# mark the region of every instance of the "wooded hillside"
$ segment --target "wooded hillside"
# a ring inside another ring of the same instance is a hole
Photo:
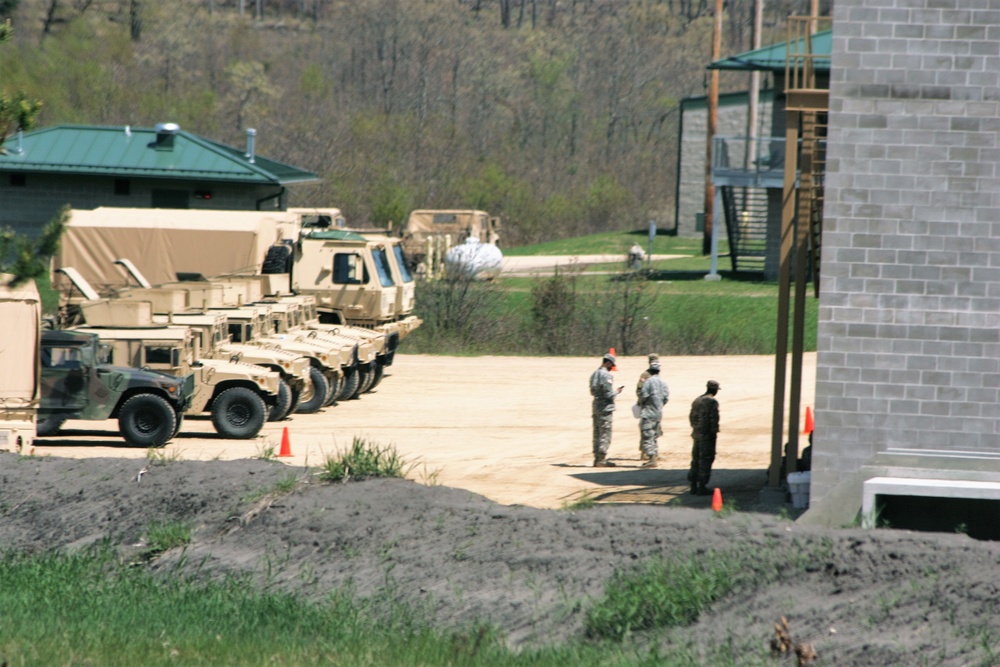
[[[37,125],[68,123],[150,126],[166,121],[219,141],[242,147],[246,128],[256,127],[258,152],[320,174],[321,183],[292,188],[292,205],[339,205],[354,224],[400,221],[408,210],[419,207],[478,207],[504,217],[508,245],[609,229],[639,228],[652,218],[662,227],[672,227],[679,102],[685,96],[705,94],[706,70],[711,55],[712,1],[697,0],[248,0],[243,8],[227,0],[142,2],[138,0],[0,0],[0,16],[12,19],[15,38],[0,53],[0,91],[24,90],[45,103]],[[723,55],[750,49],[752,0],[729,1],[724,19]],[[809,0],[767,0],[763,43],[784,39],[786,15],[807,13]],[[746,88],[746,75],[723,77],[722,91]]]

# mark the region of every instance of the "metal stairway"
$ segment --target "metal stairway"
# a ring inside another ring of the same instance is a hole
[[[722,186],[722,200],[730,252],[731,267],[733,272],[748,273],[763,273],[765,269],[767,241],[768,200],[766,188]]]

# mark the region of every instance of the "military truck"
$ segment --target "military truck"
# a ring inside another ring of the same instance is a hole
[[[463,244],[468,237],[478,238],[480,242],[500,246],[500,219],[480,210],[414,210],[409,214],[406,224],[401,227],[400,234],[403,244],[403,250],[410,263],[411,271],[420,275],[425,275],[432,269],[427,264],[439,265],[448,249],[440,244],[447,235],[452,245]],[[433,257],[427,253],[429,245],[437,256]]]
[[[14,276],[0,273],[0,320],[2,327],[0,350],[0,449],[10,447],[16,451],[29,451],[36,435],[37,417],[40,396],[39,382],[40,378],[39,351],[41,324],[41,304],[37,287],[33,280],[14,287],[10,286]]]
[[[52,262],[55,269],[74,267],[104,295],[129,285],[128,278],[113,262],[127,257],[140,267],[151,283],[157,285],[177,280],[230,275],[260,275],[281,276],[273,281],[282,293],[312,294],[317,300],[317,310],[324,322],[362,326],[392,332],[412,330],[420,321],[397,312],[399,286],[393,280],[385,245],[352,232],[302,226],[300,219],[293,213],[240,211],[201,211],[100,208],[71,211],[60,249]],[[66,285],[60,274],[54,273],[53,286],[62,291]]]
[[[97,334],[80,331],[50,331],[42,331],[39,354],[41,365],[41,397],[38,416],[38,436],[43,437],[55,435],[67,419],[95,420],[118,419],[120,433],[129,445],[143,447],[160,447],[178,434],[184,413],[189,409],[194,392],[195,377],[191,374],[170,375],[147,368],[118,367],[107,364]]]

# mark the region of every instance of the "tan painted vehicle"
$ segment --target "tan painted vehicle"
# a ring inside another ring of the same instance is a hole
[[[105,363],[160,371],[179,377],[194,374],[194,393],[185,415],[199,415],[209,411],[216,431],[225,437],[243,439],[256,437],[267,419],[270,410],[277,405],[281,379],[280,374],[262,367],[245,363],[201,358],[198,342],[188,326],[163,326],[154,322],[151,304],[147,301],[87,300],[79,305],[81,319],[87,324],[72,326],[73,330],[94,333],[99,337],[106,354]]]
[[[0,273],[0,320],[3,324],[0,335],[0,449],[12,448],[16,451],[28,452],[35,438],[40,397],[40,374],[39,351],[41,331],[41,303],[36,284],[32,280],[15,287],[10,286],[13,276]]]
[[[406,223],[400,230],[404,253],[410,262],[411,271],[420,275],[426,275],[431,269],[429,263],[438,264],[448,249],[442,243],[447,236],[452,246],[464,243],[467,238],[472,237],[478,238],[480,242],[500,246],[500,219],[484,211],[454,209],[456,210],[415,210],[410,213]],[[434,254],[439,255],[435,260]]]
[[[315,295],[319,316],[324,322],[362,326],[404,334],[420,323],[414,316],[398,313],[397,305],[400,301],[385,243],[370,240],[356,233],[327,228],[303,227],[298,215],[285,212],[222,211],[100,208],[71,211],[59,253],[54,257],[54,268],[74,267],[103,294],[129,285],[127,276],[112,263],[119,258],[130,258],[154,285],[190,278],[264,274],[282,277],[272,282],[280,292]],[[57,275],[53,286],[62,289]]]
[[[282,373],[283,381],[294,375],[305,380],[295,383],[305,392],[293,408],[297,413],[312,414],[335,401],[344,375],[343,360],[351,358],[351,351],[342,352],[343,345],[336,346],[322,341],[302,341],[287,337],[280,339],[268,338],[265,334],[271,327],[270,322],[264,319],[254,324],[254,336],[246,337],[242,323],[248,319],[265,318],[271,308],[257,308],[250,314],[232,304],[241,304],[244,300],[244,286],[237,282],[213,281],[170,283],[157,287],[130,288],[119,292],[119,299],[151,300],[161,322],[172,318],[177,323],[201,327],[214,343],[207,357],[225,359],[238,354],[241,361],[265,366]],[[134,278],[142,284],[149,283],[130,261],[120,260]],[[293,369],[285,369],[281,358],[295,360]],[[279,407],[283,405],[279,395]]]

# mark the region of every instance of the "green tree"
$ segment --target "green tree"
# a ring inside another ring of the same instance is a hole
[[[10,284],[15,286],[28,280],[38,278],[45,275],[49,268],[49,260],[58,252],[60,240],[69,215],[69,207],[64,207],[43,229],[40,235],[36,237],[20,234],[10,229],[0,230],[0,273],[11,273],[14,277]]]
[[[5,151],[1,142],[18,129],[29,130],[34,127],[36,117],[41,108],[41,102],[30,98],[22,90],[11,93],[0,89],[0,152]],[[0,24],[0,44],[9,41],[13,33],[13,28],[9,19]]]

